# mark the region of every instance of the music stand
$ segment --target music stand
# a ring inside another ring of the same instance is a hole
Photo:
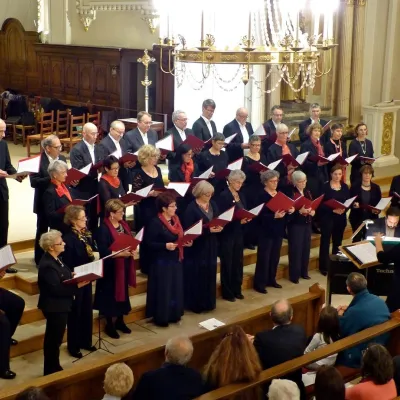
[[[99,315],[98,318],[98,339],[95,344],[94,346],[97,347],[98,350],[102,350],[107,352],[111,354],[115,354],[111,351],[110,351],[105,343],[108,343],[109,345],[113,345],[112,343],[107,340],[102,338],[101,335],[101,320],[102,316]]]

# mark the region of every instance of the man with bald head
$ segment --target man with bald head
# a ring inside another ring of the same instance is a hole
[[[237,134],[227,147],[227,152],[230,162],[234,161],[244,156],[248,151],[249,146],[248,144],[249,138],[254,132],[251,123],[247,121],[248,116],[248,112],[246,108],[242,107],[236,110],[236,118],[225,126],[223,130],[223,133],[226,138],[236,133]]]
[[[254,345],[258,353],[263,369],[267,369],[295,358],[303,355],[307,342],[307,338],[304,330],[302,326],[296,324],[292,324],[293,312],[293,308],[287,300],[279,300],[273,303],[270,314],[274,327],[270,330],[263,331],[256,334],[254,340]],[[299,387],[301,394],[301,399],[305,399],[305,389],[302,380],[302,372],[299,370],[282,377],[282,379],[288,379],[294,381]],[[268,387],[266,385],[263,390],[268,391]]]

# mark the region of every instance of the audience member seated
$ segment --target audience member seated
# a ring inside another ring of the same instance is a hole
[[[104,384],[104,388],[105,394],[102,400],[119,400],[126,396],[132,388],[134,383],[134,378],[132,370],[124,363],[117,363],[110,366],[107,370],[105,374]]]
[[[50,400],[50,399],[41,388],[33,387],[29,387],[17,395],[16,400]]]
[[[342,337],[344,338],[368,328],[385,322],[390,319],[390,313],[388,308],[384,301],[379,297],[369,293],[367,286],[367,280],[361,273],[350,273],[346,281],[347,289],[353,298],[349,306],[339,306],[338,311],[340,318],[340,329]],[[369,344],[365,342],[339,353],[337,361],[337,365],[343,365],[352,368],[360,368],[361,364],[362,352]],[[388,338],[388,334],[384,334],[374,339],[374,341],[380,344],[385,344]]]
[[[394,371],[392,358],[386,348],[382,345],[373,343],[369,345],[363,355],[361,371],[362,378],[360,383],[352,387],[346,389],[345,400],[389,400],[394,399],[397,395],[396,386],[393,377]]]
[[[394,376],[393,377],[396,385],[397,391],[397,395],[400,395],[400,355],[398,355],[393,358],[394,374]]]
[[[314,388],[314,393],[315,395],[314,400],[345,400],[345,386],[344,381],[342,376],[336,368],[332,366],[327,366],[325,365],[318,369],[316,376]]]
[[[257,379],[262,370],[259,358],[252,344],[253,337],[246,334],[240,326],[234,326],[225,336],[212,354],[207,364],[204,369],[203,378],[206,384],[208,390],[213,390],[230,384],[237,383],[250,382]],[[261,398],[262,393],[259,387],[255,387],[244,392],[234,398],[236,400],[255,400]]]
[[[185,336],[179,336],[169,339],[165,347],[165,363],[157,370],[147,372],[143,374],[134,393],[134,400],[187,400],[195,398],[201,395],[204,391],[201,374],[197,371],[187,366],[193,354],[193,346],[191,340]]]
[[[256,334],[254,341],[254,345],[259,355],[263,370],[270,368],[303,355],[306,347],[307,340],[305,332],[302,326],[291,323],[293,316],[293,309],[287,300],[279,300],[273,303],[271,311],[271,318],[274,325],[273,329],[260,332]],[[301,370],[297,370],[281,378],[294,381],[299,387],[301,394],[301,399],[305,399],[305,389],[302,380],[302,375]],[[264,391],[268,391],[268,386],[266,386]]]
[[[282,379],[273,379],[268,392],[268,400],[300,400],[300,392],[298,387],[293,381]]]

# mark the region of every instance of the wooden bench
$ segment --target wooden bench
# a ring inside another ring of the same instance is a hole
[[[88,365],[77,365],[71,368],[46,377],[41,377],[27,381],[17,386],[12,386],[0,392],[0,400],[13,400],[19,392],[30,386],[35,386],[44,388],[52,400],[89,399],[87,400],[101,399],[103,395],[103,385],[104,373],[109,366],[117,362],[125,362],[132,368],[136,383],[144,372],[158,368],[164,362],[165,340],[155,339],[144,345],[126,352],[104,357],[92,363],[89,369]],[[207,331],[197,328],[188,334],[193,341],[194,351],[190,366],[199,370],[203,368],[215,348],[229,329],[235,325],[240,325],[249,335],[272,327],[272,322],[270,316],[271,306],[265,306],[230,319],[226,325],[213,331]],[[308,335],[312,335],[315,331],[319,317],[320,310],[324,302],[326,292],[316,284],[311,286],[308,293],[289,299],[294,309],[294,323],[302,325]]]
[[[339,352],[355,346],[361,343],[370,341],[374,338],[388,332],[391,334],[388,348],[392,356],[400,354],[400,311],[396,311],[390,320],[384,323],[372,327],[307,354],[263,371],[261,373],[258,379],[250,383],[234,384],[226,386],[210,392],[199,397],[198,400],[213,400],[230,399],[242,392],[254,387],[259,386],[273,379],[281,377],[317,361]],[[343,375],[344,380],[347,382],[353,379],[359,375],[359,371],[355,369],[342,367],[338,367],[339,372]]]

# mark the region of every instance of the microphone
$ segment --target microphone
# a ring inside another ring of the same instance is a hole
[[[368,219],[363,221],[353,234],[350,239],[353,240],[354,237],[366,226],[367,230],[370,224],[374,224],[374,221],[370,219]]]

